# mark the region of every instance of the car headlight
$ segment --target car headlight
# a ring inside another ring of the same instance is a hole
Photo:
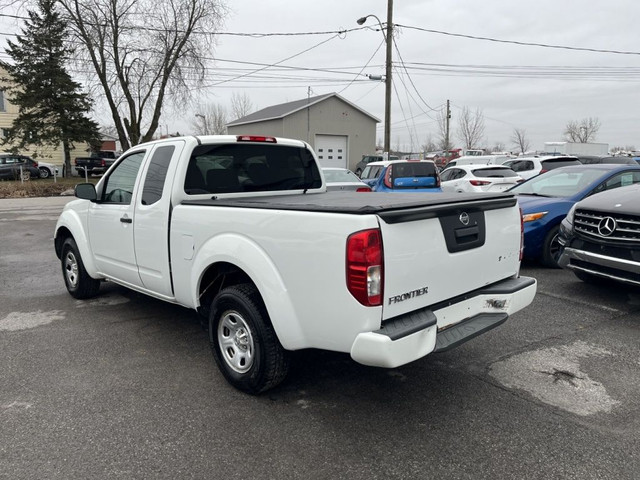
[[[522,218],[524,223],[530,222],[538,220],[542,218],[548,214],[548,210],[544,212],[539,212],[527,214],[523,214]]]
[[[571,208],[567,214],[566,219],[569,224],[573,224],[574,217],[577,203],[576,205],[575,203]]]

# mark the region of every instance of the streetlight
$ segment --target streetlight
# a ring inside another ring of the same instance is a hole
[[[381,21],[376,15],[370,14],[357,20],[357,25],[363,25],[369,17],[374,17],[378,22],[386,44],[386,63],[385,86],[385,105],[384,128],[384,152],[390,153],[391,100],[392,88],[392,53],[393,31],[392,15],[393,9],[393,0],[388,0],[388,5],[386,29],[386,35]]]
[[[201,118],[203,121],[204,131],[204,135],[209,135],[208,127],[207,122],[206,116],[198,113],[196,113],[195,116]]]

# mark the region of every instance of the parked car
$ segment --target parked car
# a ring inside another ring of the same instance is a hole
[[[370,192],[371,188],[360,180],[357,175],[345,168],[323,168],[322,171],[324,175],[327,188],[327,191],[345,191]]]
[[[506,155],[472,155],[468,156],[463,156],[453,160],[449,161],[441,170],[442,171],[456,166],[467,165],[501,165],[501,164],[513,157]]]
[[[577,156],[578,160],[583,164],[626,164],[633,165],[638,163],[630,157],[620,156]]]
[[[356,165],[355,172],[356,176],[361,176],[361,175],[365,168],[369,163],[390,160],[398,160],[399,157],[392,155],[388,156],[390,158],[384,158],[387,156],[380,155],[363,155],[361,161]]]
[[[508,191],[516,194],[523,214],[524,232],[524,258],[540,259],[542,264],[549,267],[558,267],[558,260],[560,253],[560,245],[558,238],[560,224],[574,204],[593,194],[640,182],[640,165],[593,164],[565,167],[551,171],[522,183]]]
[[[7,154],[0,154],[0,179],[5,179],[16,180],[20,178],[21,166],[23,173],[29,173],[31,178],[40,178],[40,172],[38,168],[38,163],[29,157],[22,155],[18,155],[6,153]]]
[[[441,192],[440,183],[440,177],[434,162],[425,160],[421,161],[407,161],[397,160],[393,161],[373,162],[368,165],[363,172],[361,179],[375,192]]]
[[[535,156],[533,157],[521,157],[503,162],[503,164],[509,167],[513,170],[525,180],[546,172],[553,169],[568,166],[581,164],[577,157],[569,156]]]
[[[559,242],[561,246],[561,255],[558,262],[561,267],[572,270],[579,279],[588,282],[593,282],[604,278],[627,284],[640,286],[640,202],[640,185],[632,185],[609,191],[603,192],[576,203],[562,222],[559,233]]]
[[[499,165],[463,165],[456,167],[451,167],[447,168],[440,173],[441,189],[445,192],[449,191],[454,192],[491,192],[504,191],[516,185],[524,180],[507,166]]]
[[[54,175],[59,176],[59,171],[58,167],[53,164],[45,162],[39,161],[38,164],[39,174],[40,178],[47,178]]]

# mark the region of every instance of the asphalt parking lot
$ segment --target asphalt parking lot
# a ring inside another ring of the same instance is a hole
[[[52,243],[53,227],[66,198],[0,200],[0,479],[172,478],[283,479],[491,478],[638,479],[640,470],[640,290],[613,285],[595,286],[579,282],[571,273],[524,264],[522,274],[538,278],[538,294],[533,304],[497,329],[445,354],[433,355],[393,371],[356,365],[347,355],[315,351],[295,352],[291,374],[285,384],[262,396],[252,397],[232,389],[218,372],[195,313],[143,296],[112,284],[103,284],[100,297],[78,302],[66,293]]]

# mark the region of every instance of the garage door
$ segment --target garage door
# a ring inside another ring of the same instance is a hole
[[[336,167],[347,168],[348,163],[347,152],[347,136],[329,135],[321,135],[317,134],[315,137],[315,150],[321,166],[324,167]]]

